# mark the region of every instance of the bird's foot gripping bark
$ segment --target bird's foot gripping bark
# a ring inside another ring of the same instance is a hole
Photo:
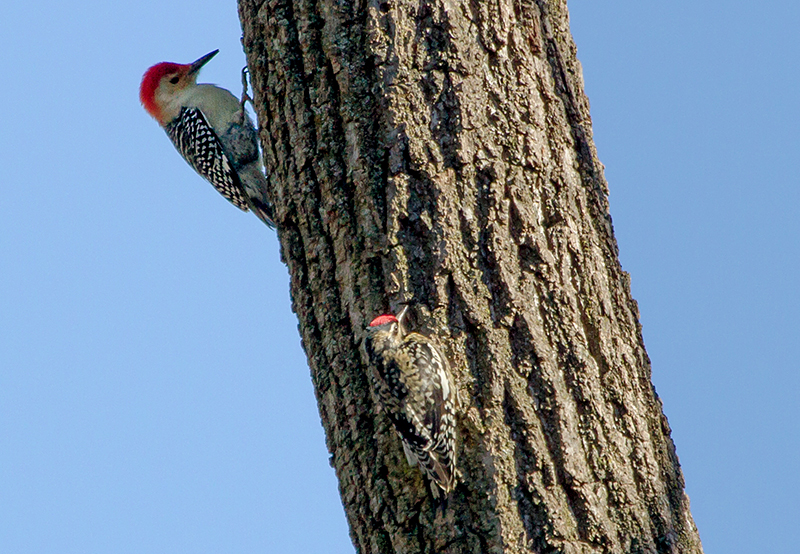
[[[243,124],[245,117],[245,104],[249,101],[253,106],[253,98],[248,94],[249,84],[248,79],[249,71],[248,67],[244,66],[241,72],[242,86],[243,88],[240,103],[240,124]]]

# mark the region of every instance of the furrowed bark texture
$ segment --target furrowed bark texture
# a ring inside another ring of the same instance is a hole
[[[702,552],[667,422],[654,389],[627,274],[621,270],[608,208],[606,183],[592,140],[589,113],[564,0],[469,1],[405,0],[239,0],[267,171],[271,178],[282,254],[291,274],[291,293],[353,541],[359,553],[471,552]],[[382,312],[397,311],[402,301],[414,301],[413,329],[436,334],[451,360],[460,399],[459,483],[444,515],[435,509],[420,470],[409,467],[385,415],[374,404],[363,342],[368,321]]]

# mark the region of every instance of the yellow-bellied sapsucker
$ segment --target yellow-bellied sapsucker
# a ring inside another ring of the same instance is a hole
[[[447,360],[434,339],[415,332],[406,333],[402,321],[407,305],[398,317],[389,314],[376,317],[368,327],[367,348],[373,370],[375,390],[380,403],[401,439],[406,457],[411,466],[418,464],[435,485],[431,487],[432,494],[443,500],[456,484],[456,394]]]

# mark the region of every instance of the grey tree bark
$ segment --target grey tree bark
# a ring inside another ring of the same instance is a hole
[[[607,202],[607,187],[592,139],[590,118],[564,0],[238,0],[267,171],[271,178],[282,256],[291,274],[291,293],[353,542],[360,553],[499,552],[702,552],[667,421],[655,390],[627,274],[621,269]],[[451,360],[461,402],[459,459],[460,483],[451,497],[445,516],[435,514],[422,474],[407,464],[399,441],[373,402],[363,343],[367,322],[380,313],[397,310],[402,301],[415,302],[415,327],[438,336]]]

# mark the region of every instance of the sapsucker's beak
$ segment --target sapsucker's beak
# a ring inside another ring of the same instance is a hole
[[[209,61],[220,51],[217,49],[205,55],[192,63],[188,72],[190,76],[196,73]]]
[[[399,314],[397,315],[398,323],[402,326],[402,322],[409,308],[409,304],[405,304],[403,308]]]

